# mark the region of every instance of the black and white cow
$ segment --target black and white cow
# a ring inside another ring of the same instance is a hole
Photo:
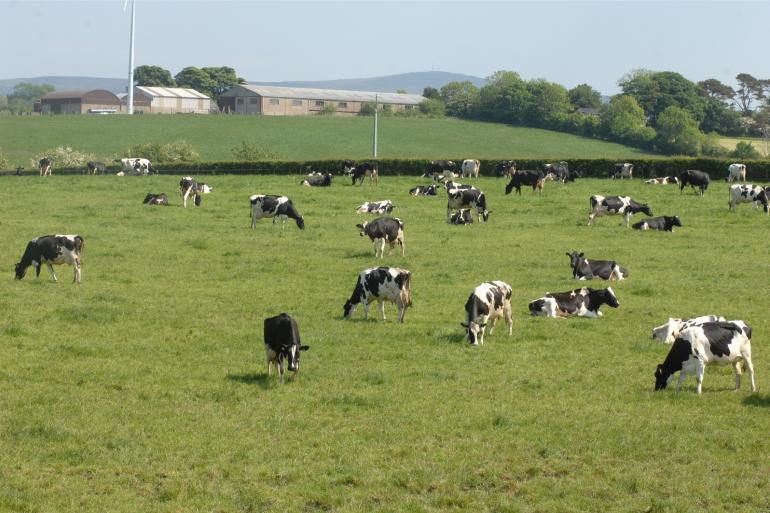
[[[120,160],[123,166],[122,171],[123,174],[144,175],[157,172],[148,158],[122,158]]]
[[[682,193],[685,186],[689,184],[694,192],[696,185],[700,190],[700,195],[703,196],[710,183],[710,177],[707,173],[697,170],[686,170],[680,174],[679,178],[680,188],[680,193]]]
[[[478,178],[479,173],[480,169],[480,160],[467,159],[462,162],[461,167],[461,174],[463,178],[469,178],[471,177]]]
[[[639,203],[628,196],[610,196],[594,195],[590,197],[590,211],[588,221],[590,227],[593,223],[595,218],[606,214],[611,215],[623,214],[626,227],[628,227],[631,216],[639,212],[645,213],[648,217],[653,215],[651,208],[646,204]]]
[[[39,277],[41,265],[45,263],[55,283],[59,281],[52,265],[68,264],[74,266],[74,283],[81,283],[81,257],[84,241],[80,235],[57,235],[40,236],[31,240],[27,245],[20,262],[15,265],[15,279],[20,280],[24,277],[29,266],[35,266],[36,277]]]
[[[511,177],[516,171],[516,165],[514,161],[510,160],[500,161],[496,166],[494,171],[494,175],[498,177]]]
[[[470,209],[460,209],[459,211],[451,214],[450,218],[449,223],[455,225],[464,225],[473,223],[473,217],[472,213]]]
[[[433,160],[428,165],[428,169],[426,173],[431,176],[438,175],[442,175],[446,171],[454,172],[456,167],[455,161],[447,160]]]
[[[51,176],[53,163],[52,159],[46,157],[42,157],[38,162],[39,171],[41,176]]]
[[[382,214],[391,213],[395,207],[391,200],[381,200],[383,201],[370,202],[366,202],[361,205],[356,209],[356,213],[373,213]]]
[[[450,180],[444,183],[445,190],[457,189],[466,190],[479,190],[477,187],[471,184],[464,184]]]
[[[348,176],[352,173],[353,169],[356,167],[357,163],[356,161],[347,159],[349,160],[344,160],[342,164],[343,168],[342,170],[343,174],[343,175]]]
[[[355,185],[357,181],[362,186],[365,178],[365,177],[369,177],[370,186],[373,183],[378,185],[379,175],[377,165],[369,162],[365,162],[354,167],[351,172],[352,180],[352,185]]]
[[[453,210],[459,210],[467,208],[476,209],[478,220],[482,219],[487,223],[490,212],[487,206],[486,198],[483,192],[476,188],[466,189],[451,188],[447,190],[448,199],[447,208],[447,222],[451,223],[451,214]]]
[[[544,175],[548,176],[549,174],[553,175],[553,179],[565,183],[568,181],[573,181],[580,176],[577,172],[569,170],[568,164],[566,161],[562,161],[557,164],[548,163],[544,164]]]
[[[86,166],[87,170],[87,174],[91,175],[100,174],[104,174],[107,169],[106,164],[100,162],[92,161],[88,161]]]
[[[633,224],[631,228],[638,230],[656,230],[673,232],[673,227],[675,226],[682,227],[681,221],[678,216],[661,216],[657,217],[653,217]]]
[[[188,197],[193,196],[195,207],[200,206],[202,189],[201,185],[191,177],[187,176],[182,178],[179,183],[180,187],[180,190],[183,202],[183,207],[186,209]]]
[[[634,166],[630,163],[615,163],[612,175],[612,179],[633,179],[633,170]]]
[[[363,303],[364,307],[364,319],[368,318],[369,304],[378,300],[382,320],[386,320],[383,302],[388,301],[395,303],[398,308],[398,322],[403,324],[406,308],[412,305],[410,284],[411,274],[409,270],[393,267],[378,267],[367,269],[361,272],[358,278],[353,292],[350,298],[344,305],[343,314],[345,319],[350,319],[358,304]]]
[[[157,194],[153,193],[148,193],[143,200],[143,204],[152,205],[161,205],[168,206],[168,196],[164,193]]]
[[[532,187],[533,193],[537,190],[542,192],[545,180],[545,176],[542,171],[528,170],[520,170],[522,171],[517,171],[512,174],[510,182],[506,185],[505,192],[506,195],[510,194],[514,188],[519,195],[521,195],[521,185],[527,185]]]
[[[596,318],[604,315],[598,310],[604,303],[613,308],[620,306],[614,291],[609,287],[600,291],[586,287],[570,291],[558,293],[548,293],[544,296],[529,303],[529,309],[532,316],[560,317],[574,316]]]
[[[740,388],[742,364],[745,366],[751,381],[752,392],[757,392],[751,355],[751,344],[752,328],[742,321],[731,321],[727,322],[709,322],[682,330],[677,337],[663,363],[657,366],[655,373],[655,391],[665,389],[677,371],[681,373],[675,389],[678,393],[687,374],[695,374],[697,383],[696,392],[701,395],[704,370],[707,365],[723,365],[732,364],[735,375],[735,390]]]
[[[491,336],[498,318],[504,317],[508,328],[508,336],[512,335],[512,321],[511,302],[512,290],[511,286],[504,282],[497,280],[484,283],[474,288],[465,305],[465,322],[460,324],[466,329],[466,336],[471,345],[484,344],[484,334],[487,324],[491,322],[489,332]]]
[[[645,184],[661,185],[672,184],[679,184],[679,179],[674,176],[667,176],[665,177],[655,177],[644,181]]]
[[[330,186],[332,182],[332,174],[328,172],[323,174],[310,176],[303,180],[300,184],[304,186],[323,187]]]
[[[745,183],[747,171],[746,164],[734,163],[729,165],[728,170],[728,174],[727,181],[730,182],[739,180]]]
[[[384,258],[384,250],[386,242],[390,245],[389,255],[392,254],[393,249],[396,244],[400,245],[403,257],[405,253],[404,228],[404,224],[402,220],[398,218],[388,217],[380,217],[371,221],[356,225],[360,231],[360,237],[366,235],[373,241],[375,252],[375,257]]]
[[[437,187],[434,183],[430,185],[423,185],[417,186],[409,190],[409,194],[415,196],[437,196]]]
[[[738,203],[753,203],[755,210],[758,210],[759,204],[762,204],[766,214],[770,212],[770,208],[768,196],[770,188],[764,188],[760,186],[749,184],[735,184],[730,187],[729,198],[729,210],[736,212],[736,207]]]
[[[285,223],[288,218],[294,219],[298,227],[303,230],[305,229],[304,219],[298,212],[289,198],[285,196],[256,194],[249,197],[251,208],[251,228],[254,229],[258,220],[264,217],[273,218],[273,226],[278,218],[281,222],[280,230],[283,231]]]
[[[709,322],[723,322],[727,319],[721,316],[711,315],[706,315],[688,319],[678,318],[669,318],[667,322],[660,326],[654,327],[652,331],[652,339],[656,339],[665,344],[672,344],[681,331],[687,328]]]
[[[301,344],[298,326],[294,318],[284,312],[276,316],[264,319],[264,336],[267,364],[267,375],[271,375],[271,364],[275,365],[278,370],[281,383],[284,383],[284,367],[283,362],[286,358],[288,369],[296,374],[299,370],[300,355],[302,351],[308,350],[309,346]]]
[[[584,252],[578,253],[574,251],[566,254],[570,259],[570,266],[573,271],[573,278],[580,280],[588,280],[598,278],[611,281],[614,279],[620,281],[628,277],[629,273],[628,269],[619,265],[616,261],[600,260],[596,260],[584,258]]]

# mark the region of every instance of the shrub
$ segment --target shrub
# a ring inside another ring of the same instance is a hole
[[[67,168],[76,168],[85,166],[88,161],[96,160],[94,154],[80,152],[68,146],[60,146],[54,149],[49,150],[34,156],[31,162],[34,167],[38,166],[38,161],[44,157],[51,159],[56,167]]]
[[[758,150],[754,148],[752,142],[741,141],[736,144],[735,150],[730,153],[730,156],[736,159],[760,159],[762,156]]]
[[[337,110],[337,106],[332,103],[325,103],[324,107],[323,108],[320,112],[321,115],[332,115],[336,114]]]
[[[130,147],[126,153],[128,157],[135,158],[146,158],[155,163],[187,163],[198,162],[201,156],[194,149],[191,144],[182,140],[162,144],[155,142],[136,145]]]
[[[369,116],[373,116],[375,112],[375,103],[373,102],[364,102],[361,107],[360,112],[359,110],[359,115]]]
[[[243,162],[253,162],[269,160],[277,160],[278,158],[277,154],[267,149],[262,148],[253,143],[249,143],[245,141],[241,141],[239,145],[233,147],[231,150],[236,159],[237,160]]]
[[[719,135],[713,132],[706,135],[703,141],[701,152],[702,155],[712,157],[727,157],[729,152],[725,147],[721,145]]]
[[[2,150],[0,147],[0,169],[8,169],[10,166],[10,162],[5,156],[2,152]]]

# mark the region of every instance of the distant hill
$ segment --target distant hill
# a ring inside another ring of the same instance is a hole
[[[71,90],[81,90],[104,89],[116,93],[126,92],[127,78],[123,78],[73,77],[43,76],[43,77],[22,78],[4,79],[0,80],[0,94],[6,95],[12,93],[16,84],[23,82],[37,84],[49,84],[54,86],[56,90],[64,91]]]
[[[417,72],[368,78],[344,79],[317,81],[293,81],[271,82],[251,81],[247,82],[253,84],[292,87],[299,87],[361,91],[394,92],[405,89],[408,93],[421,94],[426,86],[433,87],[437,89],[450,82],[457,81],[469,81],[480,88],[486,83],[485,79],[475,76],[439,71],[430,71],[428,72]]]

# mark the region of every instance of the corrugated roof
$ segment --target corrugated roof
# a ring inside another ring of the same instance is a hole
[[[325,89],[267,86],[244,84],[235,87],[242,87],[262,96],[270,97],[285,98],[320,100],[374,102],[376,98],[381,103],[417,105],[426,100],[424,96],[413,94],[409,94],[374,92],[353,91]]]
[[[90,93],[97,92],[104,92],[114,96],[114,93],[109,91],[100,89],[94,90],[85,90],[63,91],[56,91],[50,92],[43,96],[40,100],[65,99],[79,99]]]
[[[209,97],[193,89],[164,87],[157,87],[137,86],[136,89],[151,97],[162,97],[185,98],[209,99]]]

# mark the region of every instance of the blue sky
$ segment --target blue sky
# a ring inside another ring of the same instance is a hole
[[[736,74],[744,71],[760,78],[770,78],[769,2],[681,1],[677,2],[565,1],[515,2],[435,1],[413,2],[246,1],[237,2],[137,0],[136,65],[160,65],[175,74],[185,66],[230,66],[249,81],[314,80],[366,77],[417,71],[442,70],[485,77],[497,70],[515,70],[525,79],[542,78],[570,87],[586,82],[605,94],[618,93],[617,80],[637,67],[678,72],[695,82],[712,77],[733,85]],[[123,9],[123,1],[0,1],[0,46],[3,50],[0,78],[30,77],[43,75],[121,77],[127,76],[129,16]]]

